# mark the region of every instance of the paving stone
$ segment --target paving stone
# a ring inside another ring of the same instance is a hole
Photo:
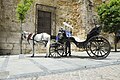
[[[9,71],[0,71],[0,80],[8,77],[9,75]]]
[[[1,76],[3,77],[0,77],[1,79],[6,78],[9,80],[119,80],[120,78],[120,62],[118,59],[117,61],[118,57],[119,56],[115,56],[120,54],[112,52],[112,55],[103,60],[96,60],[88,58],[85,57],[88,55],[84,54],[87,52],[81,52],[83,53],[79,54],[76,52],[74,52],[74,56],[72,57],[54,58],[45,58],[44,55],[46,54],[36,54],[35,57],[31,58],[30,55],[23,55],[26,57],[22,59],[19,59],[19,55],[1,56],[0,57],[0,66]],[[8,71],[8,73],[5,72]],[[116,55],[113,55],[114,54]],[[86,58],[83,58],[84,57]],[[3,75],[5,76],[2,76]]]

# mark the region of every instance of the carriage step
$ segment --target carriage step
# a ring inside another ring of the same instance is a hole
[[[104,42],[104,40],[95,40],[93,41],[100,42]]]

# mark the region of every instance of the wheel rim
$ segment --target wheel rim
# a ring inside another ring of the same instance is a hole
[[[64,47],[63,46],[59,46],[58,49],[58,54],[61,56],[63,56],[64,52]]]
[[[50,46],[49,52],[51,53],[49,53],[50,57],[55,57],[53,58],[60,57],[63,55],[64,51],[64,47],[60,45],[58,46]]]
[[[88,41],[86,49],[87,52],[90,57],[98,59],[97,58],[99,59],[100,57],[101,59],[104,58],[105,58],[109,55],[110,51],[110,44],[109,43],[105,38],[101,37],[96,37],[92,38],[92,39]]]
[[[59,57],[58,52],[56,47],[50,47],[50,57],[55,57],[53,58],[58,57]]]

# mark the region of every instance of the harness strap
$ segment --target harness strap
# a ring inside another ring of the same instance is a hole
[[[33,41],[33,45],[35,45],[34,40],[35,42],[34,37],[38,34],[34,34],[32,38]]]
[[[29,40],[33,40],[33,42],[34,44],[34,41],[39,42],[39,41],[34,40],[34,39],[37,34],[31,34],[33,33],[29,34],[27,40],[29,44],[30,44]],[[41,36],[41,41],[45,44],[45,48],[48,42],[47,40],[42,40],[44,39],[43,32]]]
[[[32,33],[30,35],[29,33],[27,40],[29,44],[30,44],[29,40],[33,40],[34,43],[34,37],[37,35]],[[32,37],[32,35],[33,35],[33,36]]]
[[[43,33],[40,34],[42,34],[41,39],[42,42],[43,40]]]
[[[29,41],[31,39],[32,33],[28,35],[27,41]]]
[[[38,34],[34,34],[32,39],[34,40],[34,37]]]

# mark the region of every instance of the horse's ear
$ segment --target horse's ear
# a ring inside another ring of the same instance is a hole
[[[23,31],[24,34],[28,34],[28,32],[27,31]]]
[[[23,33],[28,33],[25,31],[23,31]]]

